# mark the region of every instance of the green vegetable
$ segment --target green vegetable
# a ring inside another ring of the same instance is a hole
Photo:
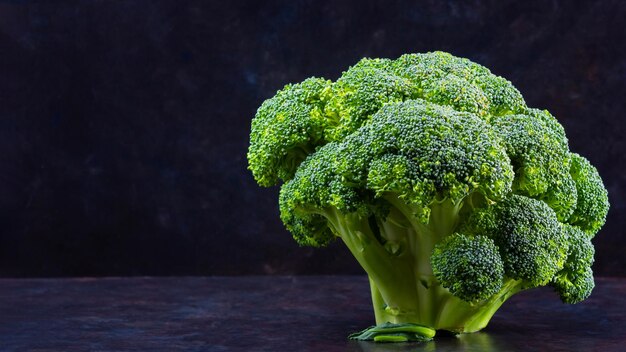
[[[435,329],[469,333],[483,329],[504,301],[519,291],[550,284],[565,303],[576,303],[588,297],[594,286],[591,268],[594,252],[591,240],[603,225],[609,206],[607,192],[596,169],[583,157],[570,151],[563,127],[549,112],[527,107],[521,94],[511,83],[476,63],[441,52],[407,55],[394,59],[363,59],[334,82],[314,77],[286,87],[262,104],[253,121],[248,155],[249,167],[260,186],[281,185],[279,204],[282,221],[300,245],[323,246],[340,237],[369,276],[377,326],[356,334],[352,338],[391,342],[431,339]]]
[[[355,340],[382,342],[400,342],[417,341],[419,342],[432,340],[436,332],[435,330],[427,327],[409,323],[399,324],[393,324],[388,322],[379,325],[370,327],[362,331],[350,335],[349,338]]]

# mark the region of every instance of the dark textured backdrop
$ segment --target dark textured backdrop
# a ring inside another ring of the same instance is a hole
[[[574,150],[588,157],[598,168],[608,188],[612,205],[607,224],[595,240],[598,255],[594,269],[601,275],[624,275],[626,263],[623,208],[625,193],[626,38],[624,28],[626,5],[621,1],[541,1],[539,6],[520,1],[380,1],[378,5],[360,1],[289,1],[279,2],[173,1],[95,1],[3,2],[0,6],[0,276],[334,273],[357,273],[361,271],[343,247],[336,243],[327,249],[298,248],[283,228],[277,215],[277,189],[259,189],[246,169],[246,154],[250,121],[260,103],[284,85],[314,75],[333,79],[363,56],[394,58],[404,53],[443,50],[477,61],[512,81],[521,90],[530,106],[549,109],[564,125]]]

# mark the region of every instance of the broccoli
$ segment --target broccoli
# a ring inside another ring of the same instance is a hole
[[[335,81],[312,77],[299,84],[288,85],[262,104],[252,122],[248,160],[253,176],[262,187],[281,184],[279,204],[281,220],[299,244],[318,247],[340,238],[369,276],[376,326],[350,336],[357,339],[394,342],[431,339],[437,330],[465,333],[482,330],[505,300],[523,290],[550,284],[565,303],[578,303],[589,296],[594,286],[592,269],[594,251],[591,240],[603,225],[609,208],[607,192],[596,169],[583,157],[570,151],[564,129],[549,112],[528,107],[519,91],[511,83],[474,62],[442,52],[407,54],[395,60],[364,58]]]

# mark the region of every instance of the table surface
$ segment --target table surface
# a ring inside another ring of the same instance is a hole
[[[577,305],[566,305],[548,288],[525,291],[511,298],[496,314],[488,327],[479,333],[454,336],[438,336],[434,342],[390,344],[348,341],[346,335],[373,324],[367,278],[359,276],[307,276],[303,277],[214,277],[35,279],[0,279],[0,351],[291,351],[626,351],[626,279],[597,278],[595,291],[588,300]]]

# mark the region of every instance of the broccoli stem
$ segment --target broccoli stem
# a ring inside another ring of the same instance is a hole
[[[389,308],[374,281],[370,277],[370,286],[372,294],[372,300],[376,321],[379,325],[388,322],[396,324],[411,323],[431,327],[438,330],[446,330],[458,333],[467,333],[479,331],[487,325],[495,313],[508,298],[522,289],[521,281],[508,279],[500,292],[488,300],[483,302],[473,304],[462,300],[454,296],[447,290],[437,283],[428,288],[422,287],[416,290],[414,299],[419,302],[420,309],[413,312],[404,312],[400,314],[395,310]]]
[[[345,214],[333,209],[325,211],[323,215],[328,219],[330,227],[343,241],[366,272],[369,278],[374,311],[377,324],[390,323],[398,324],[411,323],[460,333],[475,332],[485,327],[493,315],[505,300],[523,288],[519,280],[507,279],[498,294],[485,301],[474,303],[464,301],[454,296],[436,280],[431,268],[430,257],[436,244],[453,233],[459,221],[459,214],[464,203],[455,203],[448,199],[431,204],[427,223],[419,221],[417,214],[422,210],[415,205],[409,205],[396,197],[389,196],[385,198],[393,206],[386,218],[377,218],[374,225],[365,217],[354,214]],[[376,236],[372,226],[378,226],[380,236]]]
[[[417,309],[413,301],[415,283],[411,268],[411,257],[407,255],[391,255],[376,238],[369,225],[368,219],[354,214],[344,214],[332,209],[324,213],[332,229],[343,241],[359,263],[372,279],[381,284],[380,289],[382,294],[386,299],[387,304],[391,307],[400,307],[404,310],[413,311]]]

